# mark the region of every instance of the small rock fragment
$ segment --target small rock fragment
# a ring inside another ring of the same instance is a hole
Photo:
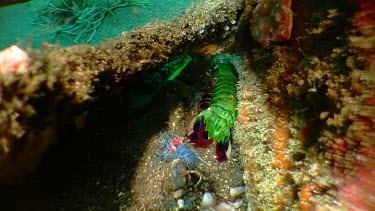
[[[181,189],[178,190],[173,193],[174,198],[176,199],[181,197],[183,192]]]
[[[230,196],[235,199],[236,198],[240,196],[245,191],[245,187],[243,186],[239,186],[237,187],[230,187]]]
[[[216,205],[214,210],[217,211],[235,211],[235,207],[232,206],[224,202],[219,203],[217,206]]]
[[[209,192],[205,192],[203,196],[203,198],[201,204],[201,209],[209,208],[214,206],[216,203],[216,199],[214,195],[215,194],[213,194]]]
[[[229,201],[228,204],[236,208],[236,209],[240,208],[240,207],[242,204],[242,200],[241,199],[237,199],[237,200],[233,202]]]
[[[181,209],[184,207],[184,200],[182,199],[178,199],[177,202],[178,208]]]

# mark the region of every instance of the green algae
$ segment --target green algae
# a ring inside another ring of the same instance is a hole
[[[176,59],[164,65],[162,69],[163,70],[165,71],[170,75],[167,80],[174,80],[185,68],[192,60],[192,59],[189,55],[185,54],[183,54]]]

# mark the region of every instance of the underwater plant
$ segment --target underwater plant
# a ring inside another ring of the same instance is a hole
[[[168,67],[172,69],[171,71],[171,75],[169,76],[167,80],[174,80],[182,71],[192,60],[192,59],[189,55],[185,54],[181,55],[183,56],[177,57],[179,58],[169,63]]]
[[[56,35],[55,38],[62,33],[70,35],[74,37],[74,42],[77,43],[84,39],[87,43],[91,41],[102,22],[109,14],[113,15],[116,22],[116,16],[113,11],[117,8],[138,5],[143,5],[148,2],[141,0],[107,0],[105,4],[102,0],[57,0],[55,1],[50,1],[41,11],[39,16],[43,25],[47,25],[49,27],[55,28]]]
[[[170,61],[163,66],[161,70],[161,80],[174,80],[185,68],[192,60],[192,59],[189,55],[185,54],[183,54],[172,60]]]

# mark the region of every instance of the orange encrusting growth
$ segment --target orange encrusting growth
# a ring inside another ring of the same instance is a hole
[[[218,45],[212,44],[210,44],[206,46],[199,49],[195,50],[195,52],[202,54],[205,56],[213,56],[223,51],[222,50]]]
[[[312,204],[311,199],[313,195],[313,190],[317,188],[317,186],[314,182],[310,182],[310,183],[303,184],[299,193],[299,210],[302,211],[310,211],[312,207]]]
[[[279,118],[276,118],[275,121],[276,129],[273,136],[272,147],[272,149],[275,154],[275,159],[273,165],[274,168],[280,168],[284,170],[289,170],[292,166],[292,164],[290,160],[287,156],[288,144],[288,140],[291,136],[291,133],[285,120],[279,120]]]
[[[283,180],[281,178],[277,178],[276,181],[276,185],[277,187],[281,187],[283,184]]]
[[[288,141],[292,135],[287,122],[286,118],[277,116],[274,120],[275,126],[275,130],[273,134],[273,138],[271,143],[272,145],[272,150],[274,154],[274,160],[272,164],[272,167],[279,170],[278,172],[279,176],[276,179],[276,187],[281,191],[276,197],[274,202],[275,208],[274,210],[282,210],[292,202],[294,198],[294,192],[290,188],[290,183],[287,178],[288,172],[293,166],[292,162],[288,156]]]
[[[292,202],[294,198],[294,193],[292,189],[288,188],[286,188],[281,194],[276,197],[275,203],[274,203],[276,207],[272,210],[277,211],[286,210],[289,208],[285,207]]]
[[[290,162],[286,157],[285,152],[281,151],[281,152],[276,153],[275,158],[275,160],[273,164],[273,167],[276,168],[286,169],[286,170],[290,168]]]
[[[246,105],[241,105],[239,109],[239,113],[238,120],[241,125],[245,125],[248,121],[249,117],[249,113]]]
[[[247,127],[248,123],[250,120],[249,105],[248,103],[244,103],[244,104],[239,105],[238,112],[238,121],[243,127]],[[243,98],[247,101],[245,102],[251,102],[251,97],[250,93],[251,91],[251,87],[252,86],[248,85],[244,88],[245,90],[243,94]],[[246,130],[250,128],[244,128]]]
[[[249,85],[248,84],[245,88],[244,98],[249,101],[251,100],[251,93],[250,95],[251,90],[251,86]]]

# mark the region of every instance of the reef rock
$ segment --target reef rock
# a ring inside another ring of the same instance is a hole
[[[291,31],[293,23],[293,13],[291,9],[291,0],[261,0],[255,8],[251,20],[251,33],[255,40],[261,43],[264,47],[268,47],[270,44],[270,42],[282,42],[290,39],[291,35]]]

